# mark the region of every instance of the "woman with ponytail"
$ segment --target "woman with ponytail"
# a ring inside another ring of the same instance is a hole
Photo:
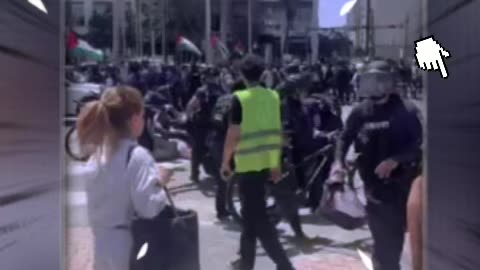
[[[89,221],[94,235],[94,270],[128,270],[132,243],[132,237],[130,231],[130,225],[135,215],[145,218],[152,218],[158,215],[166,205],[166,196],[162,187],[170,180],[173,172],[157,166],[153,158],[147,150],[137,144],[137,138],[141,135],[144,128],[144,111],[143,98],[137,90],[126,87],[119,87],[105,91],[99,100],[88,103],[81,111],[77,125],[80,144],[90,150],[91,155],[89,163],[95,173],[95,177],[88,182],[87,189]]]

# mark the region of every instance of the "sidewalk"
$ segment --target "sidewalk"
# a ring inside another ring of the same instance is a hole
[[[66,270],[93,270],[93,236],[90,228],[86,227],[79,227],[75,228],[67,228],[67,234],[66,245],[67,251]]]
[[[298,247],[292,240],[293,233],[287,224],[281,223],[278,227],[282,244],[298,270],[367,270],[356,251],[358,247],[369,254],[372,242],[368,228],[363,228],[352,231],[343,230],[327,221],[320,216],[311,214],[303,208],[300,212],[304,230],[309,237],[319,237],[308,247]],[[173,198],[177,207],[184,209],[193,209],[197,212],[199,220],[200,258],[202,270],[226,270],[229,262],[236,258],[240,236],[240,227],[233,222],[223,223],[217,223],[214,208],[214,192],[213,181],[204,179],[197,184],[192,183],[189,179],[188,168],[187,171],[176,173],[170,187]],[[72,163],[68,168],[70,172],[68,183],[69,222],[71,226],[68,230],[69,240],[67,244],[69,261],[67,270],[92,270],[93,262],[93,246],[92,235],[88,227],[88,219],[86,215],[85,182],[88,177],[89,171]],[[262,248],[257,248],[256,270],[267,270],[276,269]],[[410,270],[408,266],[410,259],[407,240],[404,255],[402,259],[403,270]],[[344,118],[349,112],[352,107],[344,107]]]
[[[67,255],[67,270],[93,270],[93,236],[89,228],[71,228],[68,230]],[[323,254],[299,256],[292,260],[297,270],[364,270],[366,269],[360,260],[351,256],[340,254],[321,253]],[[225,269],[227,269],[227,265],[225,265]],[[260,269],[258,265],[256,269]],[[215,269],[207,269],[210,270],[217,270]],[[202,268],[205,270],[208,268]]]
[[[278,226],[281,241],[288,254],[298,270],[365,270],[356,252],[354,247],[368,245],[370,234],[366,228],[353,231],[345,231],[327,222],[320,217],[301,211],[304,230],[311,237],[318,237],[311,245],[299,248],[292,240],[293,233],[288,225],[283,223]],[[177,173],[175,179],[172,183],[170,189],[177,207],[184,209],[195,209],[199,217],[200,257],[202,270],[226,270],[230,261],[236,258],[240,236],[240,227],[235,222],[217,223],[214,208],[214,191],[211,180],[204,179],[198,184],[194,184],[189,181],[188,171]],[[86,201],[79,196],[85,187],[84,178],[90,172],[69,168],[73,177],[69,179],[69,221],[67,249],[69,270],[93,270],[93,235],[88,227],[88,219],[86,215]],[[259,244],[255,270],[266,270],[275,269],[274,265]]]

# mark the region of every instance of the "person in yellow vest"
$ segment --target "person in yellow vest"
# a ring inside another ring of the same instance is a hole
[[[243,78],[248,88],[234,93],[230,114],[230,122],[225,143],[221,172],[224,179],[228,180],[233,176],[238,178],[240,195],[242,207],[241,213],[243,218],[242,231],[240,242],[240,258],[231,264],[232,269],[247,270],[253,270],[256,251],[256,240],[259,239],[267,253],[277,266],[277,270],[290,270],[294,269],[280,242],[275,228],[268,218],[265,197],[265,185],[268,180],[276,183],[281,180],[281,164],[282,130],[280,100],[279,95],[274,91],[260,87],[260,80],[264,69],[264,65],[261,59],[255,56],[249,55],[243,59],[240,67]],[[231,167],[234,158],[234,169]]]

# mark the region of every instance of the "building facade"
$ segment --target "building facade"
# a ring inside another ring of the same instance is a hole
[[[272,54],[274,58],[278,58],[284,52],[300,55],[304,55],[309,53],[309,29],[312,23],[313,9],[315,0],[292,0],[288,1],[282,0],[257,0],[253,1],[252,15],[253,33],[253,42],[261,53]],[[248,38],[248,0],[231,0],[229,27],[228,26],[230,40],[243,43],[247,48]],[[289,7],[294,15],[289,26],[287,18]],[[287,28],[290,29],[287,34]],[[287,42],[287,36],[289,37]]]
[[[400,1],[392,0],[371,0],[373,35],[373,45],[376,56],[395,59],[412,57],[414,52],[414,41],[420,37],[422,14],[422,8],[421,1],[415,0],[404,0]],[[350,13],[347,20],[349,26],[356,27],[352,35],[355,46],[365,49],[366,41],[366,32],[365,28],[367,19],[367,0],[359,0],[356,5]]]
[[[261,54],[269,54],[274,58],[281,57],[283,52],[306,56],[310,53],[310,36],[309,29],[311,28],[315,10],[315,2],[320,0],[252,0],[252,42],[255,46],[255,51]],[[212,34],[219,36],[226,43],[231,47],[238,43],[242,44],[244,48],[248,48],[248,0],[211,0],[211,18]],[[68,21],[73,25],[77,32],[88,32],[88,23],[95,12],[102,13],[112,9],[112,0],[67,0],[66,5]],[[204,44],[204,35],[205,9],[200,8],[205,5],[198,4],[195,0],[190,0],[195,2],[195,13],[184,11],[195,17],[195,21],[201,25],[196,25],[198,36],[189,36],[197,45]],[[135,11],[137,0],[124,0],[128,8],[138,15]],[[187,1],[181,1],[184,8],[194,7]],[[293,15],[289,26],[287,17],[289,9]],[[170,0],[172,6],[175,4]],[[287,34],[287,28],[290,29]]]
[[[83,33],[88,32],[88,25],[90,20],[95,12],[102,14],[111,11],[113,7],[112,1],[120,1],[118,0],[66,0],[65,4],[67,24],[75,28],[78,32]],[[134,12],[136,9],[135,0],[120,0],[125,2],[126,6],[126,10],[130,10]]]

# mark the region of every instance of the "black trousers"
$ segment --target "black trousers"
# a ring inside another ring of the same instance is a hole
[[[406,209],[408,193],[403,190],[399,190],[394,200],[377,204],[369,201],[366,208],[368,218],[368,222],[374,242],[373,254],[374,268],[376,270],[400,270],[400,261],[403,249],[406,230]]]
[[[277,184],[269,183],[268,184],[272,194],[275,199],[276,205],[276,209],[278,210],[282,217],[286,219],[289,223],[296,236],[303,236],[304,234],[301,224],[301,220],[298,213],[299,203],[296,196],[295,192],[298,187],[294,175],[290,175],[290,177],[287,177],[278,183]]]
[[[227,213],[227,182],[223,180],[220,174],[221,165],[223,154],[224,144],[223,140],[218,140],[213,143],[212,148],[213,159],[215,164],[215,168],[213,177],[214,177],[217,186],[215,200],[215,206],[217,215],[223,215]]]
[[[299,187],[301,188],[305,187],[306,183],[305,175],[304,171],[306,170],[306,166],[300,166],[295,169],[295,173],[298,186]],[[291,159],[292,157],[292,163],[295,165],[301,163],[303,159],[304,156],[305,158],[305,151],[299,150],[294,144],[294,149],[292,150],[292,154]]]
[[[242,231],[240,244],[241,270],[252,270],[254,267],[256,252],[256,240],[259,239],[268,256],[272,259],[277,266],[277,270],[292,270],[293,267],[286,254],[280,242],[275,228],[268,218],[265,197],[265,191],[266,181],[269,181],[270,174],[268,170],[258,172],[241,173],[234,176],[238,178],[240,196],[242,207],[241,213],[243,218]]]
[[[203,159],[205,155],[207,150],[206,143],[207,132],[198,126],[191,134],[192,136],[192,149],[191,172],[191,178],[197,180],[199,176],[200,170],[200,166],[203,162]]]

